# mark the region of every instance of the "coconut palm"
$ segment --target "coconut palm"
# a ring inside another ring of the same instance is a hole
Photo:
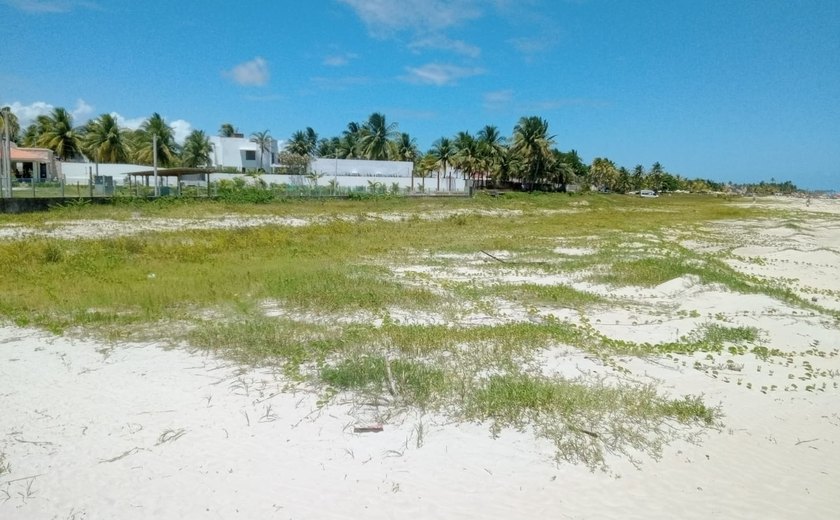
[[[272,139],[268,130],[264,130],[266,131],[251,133],[250,141],[256,144],[259,150],[260,154],[259,164],[259,168],[264,170],[263,165],[263,155],[265,151],[270,151],[272,142]]]
[[[499,177],[499,170],[502,161],[507,152],[506,141],[496,126],[488,125],[478,132],[477,137],[479,145],[479,152],[485,172],[485,179],[487,175],[495,178]]]
[[[334,137],[329,139],[323,138],[318,141],[316,152],[318,157],[327,158],[336,158],[341,145],[341,141],[339,137]]]
[[[494,159],[503,153],[505,149],[505,139],[501,134],[497,127],[492,125],[487,125],[477,133],[477,138],[486,155]]]
[[[36,141],[36,145],[52,150],[59,159],[66,160],[81,155],[82,129],[74,128],[72,115],[64,108],[56,107],[49,115],[39,119],[40,131]]]
[[[374,113],[369,116],[368,120],[363,126],[364,131],[358,143],[359,154],[366,159],[373,160],[386,160],[388,156],[389,142],[396,139],[398,135],[396,123],[388,124],[385,115],[380,113]]]
[[[212,152],[212,146],[207,135],[201,130],[193,130],[186,138],[181,153],[181,165],[188,167],[197,167],[206,166],[210,161],[210,156]]]
[[[414,189],[414,177],[417,176],[421,178],[421,191],[425,191],[425,178],[429,177],[433,171],[437,170],[437,160],[430,152],[420,157],[413,172],[411,186],[412,192]]]
[[[354,159],[358,158],[358,149],[359,133],[352,133],[350,134],[346,134],[341,137],[336,154],[340,159]]]
[[[533,189],[534,185],[542,181],[547,177],[553,158],[550,148],[554,145],[553,136],[548,136],[548,122],[536,116],[522,117],[515,127],[512,142],[512,150],[521,162],[521,174],[523,180]]]
[[[474,174],[482,169],[483,163],[479,147],[479,142],[468,132],[459,132],[454,139],[453,145],[455,149],[455,153],[452,159],[453,166],[460,170],[463,174],[465,180],[474,176]]]
[[[38,130],[38,126],[36,123],[32,123],[26,127],[26,128],[20,136],[18,141],[21,146],[28,147],[33,147],[37,146]]]
[[[589,181],[591,185],[596,187],[598,190],[607,189],[613,190],[617,183],[619,176],[619,171],[614,162],[606,158],[599,157],[594,159],[589,171]]]
[[[455,150],[450,139],[445,137],[442,137],[433,143],[433,145],[428,154],[435,158],[435,164],[437,168],[437,190],[440,191],[440,181],[441,171],[445,176],[447,169],[451,164],[455,154]]]
[[[497,160],[495,168],[493,172],[493,180],[497,182],[506,182],[511,180],[521,169],[519,158],[516,154],[511,151],[510,148],[505,147]]]
[[[4,121],[8,122],[8,136],[11,141],[17,141],[20,136],[20,127],[18,118],[11,110],[9,107],[3,107],[0,111],[0,136],[5,136],[5,125]]]
[[[227,138],[235,136],[236,131],[233,125],[229,123],[225,123],[220,126],[219,132],[219,136],[223,137],[227,137]]]
[[[634,191],[641,190],[644,186],[645,171],[643,165],[636,165],[633,170],[631,177],[631,186]]]
[[[418,149],[416,143],[416,139],[412,138],[408,133],[400,133],[396,140],[391,143],[390,156],[392,160],[412,162],[418,157]]]
[[[650,188],[658,192],[663,189],[663,182],[666,174],[663,167],[659,162],[655,162],[652,166],[649,172],[648,177],[648,183]],[[771,183],[775,183],[775,179],[771,178]]]
[[[102,114],[97,118],[89,121],[86,126],[82,147],[86,155],[97,162],[106,163],[116,163],[127,162],[129,154],[126,131],[120,128],[114,116],[110,114]]]
[[[34,147],[39,146],[38,142],[41,135],[47,132],[51,124],[51,120],[49,116],[45,115],[40,115],[36,117],[35,121],[28,126],[21,137],[21,144],[28,147]]]
[[[552,150],[553,158],[554,158],[550,166],[549,177],[549,181],[565,193],[566,185],[575,178],[575,171],[573,165],[566,160],[568,155],[556,149]]]
[[[135,132],[132,145],[134,149],[134,159],[141,164],[154,164],[154,137],[157,136],[157,163],[162,166],[169,166],[177,160],[177,146],[174,139],[174,131],[158,113],[154,113],[142,123],[139,130]]]
[[[317,142],[318,138],[317,134],[310,126],[303,130],[295,131],[292,135],[286,146],[286,150],[290,153],[303,157],[310,158],[316,157],[317,151]]]

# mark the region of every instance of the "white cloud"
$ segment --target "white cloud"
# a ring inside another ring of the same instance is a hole
[[[555,46],[557,42],[556,36],[548,36],[547,35],[540,37],[525,37],[515,38],[508,40],[508,43],[512,45],[517,51],[526,56],[531,56],[547,52]]]
[[[19,102],[14,102],[9,105],[11,112],[17,116],[21,128],[24,128],[36,120],[36,118],[41,115],[48,115],[55,107],[47,102],[38,101],[25,106]]]
[[[40,115],[49,115],[56,107],[48,102],[38,101],[27,105],[17,102],[9,104],[10,109],[18,118],[20,126],[24,128],[35,121]],[[86,123],[95,108],[79,97],[74,109],[70,112],[74,119],[74,125],[82,125]],[[181,144],[193,129],[191,123],[181,118],[168,123],[172,128],[176,142]],[[148,119],[145,117],[127,118],[117,112],[109,112],[114,117],[120,127],[132,130],[139,129],[143,122]]]
[[[453,40],[441,35],[433,35],[413,41],[408,47],[414,50],[427,49],[444,50],[449,51],[472,58],[476,58],[480,56],[481,52],[480,48],[460,40]]]
[[[182,144],[186,138],[194,129],[189,121],[178,119],[167,123],[172,128],[175,141],[179,144]],[[120,127],[132,130],[138,130],[148,118],[146,117],[127,118],[116,112],[111,112],[110,115],[114,117]]]
[[[349,62],[358,57],[356,54],[350,53],[344,53],[340,54],[336,54],[325,57],[323,61],[323,65],[334,67],[340,67],[349,64]]]
[[[173,129],[174,136],[175,140],[178,144],[183,144],[186,138],[193,130],[191,123],[182,119],[178,119],[171,122],[170,125]]]
[[[76,107],[71,111],[71,113],[77,125],[81,123],[88,118],[89,115],[93,113],[94,108],[83,100],[84,99],[79,98],[76,103]]]
[[[428,84],[439,86],[450,85],[454,84],[460,79],[479,75],[485,72],[479,68],[462,67],[454,65],[444,64],[430,63],[417,68],[407,67],[408,75],[402,77],[403,80],[411,83]]]
[[[483,97],[485,107],[491,109],[498,109],[508,104],[513,98],[513,90],[507,89],[495,91],[485,93]]]
[[[9,105],[11,110],[18,118],[20,125],[24,128],[35,121],[39,115],[49,115],[56,107],[48,102],[38,101],[24,106],[21,102],[15,102]],[[76,105],[74,109],[69,111],[73,118],[75,126],[83,124],[87,121],[87,117],[93,112],[93,107],[80,98],[76,101]]]
[[[145,117],[129,118],[131,119],[126,118],[120,114],[116,112],[111,112],[110,114],[117,122],[120,127],[125,128],[131,130],[137,130],[142,124],[146,119]]]
[[[244,86],[263,86],[267,84],[270,77],[270,74],[267,61],[261,57],[257,57],[252,60],[241,63],[237,65],[223,74],[231,78],[238,84]]]
[[[382,37],[401,30],[412,30],[423,33],[430,32],[436,32],[457,25],[465,21],[480,17],[482,13],[477,0],[338,0],[354,10],[359,17],[365,24],[372,35]]]
[[[34,13],[62,13],[70,11],[76,8],[97,9],[99,8],[95,2],[80,0],[2,0],[2,2],[12,7],[25,12]]]

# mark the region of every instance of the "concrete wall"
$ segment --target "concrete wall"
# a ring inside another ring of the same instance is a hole
[[[371,182],[379,183],[389,190],[395,182],[402,191],[412,188],[412,178],[408,176],[364,176],[350,174],[352,175],[324,175],[317,179],[318,186],[329,186],[330,182],[334,180],[340,188],[355,190],[359,188],[369,189]],[[258,177],[268,184],[302,186],[314,186],[314,180],[309,177],[300,175],[287,175],[265,174]],[[464,192],[469,191],[465,180],[454,177],[441,177],[440,192]],[[210,182],[217,182],[221,180],[232,180],[243,175],[212,173]],[[423,191],[427,193],[437,191],[437,177],[425,178],[425,187]],[[423,180],[418,177],[414,177],[414,192],[420,192]],[[249,185],[256,181],[250,177],[243,177]]]
[[[96,163],[59,162],[58,167],[60,174],[64,177],[66,184],[71,185],[89,183],[89,170],[96,176],[97,168]],[[98,171],[100,176],[112,176],[116,184],[123,184],[125,177],[129,172],[147,171],[153,168],[146,165],[122,164],[98,164]]]
[[[278,144],[277,140],[272,140],[270,150],[263,151],[262,158],[262,163],[260,163],[260,154],[257,144],[244,137],[230,137],[210,136],[209,139],[212,147],[211,158],[212,166],[220,168],[235,168],[239,171],[246,170],[255,170],[261,167],[266,171],[270,171],[271,165],[278,152]],[[254,160],[245,159],[248,151],[254,152]]]
[[[393,183],[397,183],[401,190],[410,189],[412,185],[412,174],[413,164],[409,162],[321,159],[317,159],[312,162],[311,170],[321,176],[317,180],[318,186],[327,186],[331,180],[335,180],[339,187],[353,189],[369,187],[371,182],[383,184],[389,190]],[[64,162],[59,165],[67,185],[87,185],[89,181],[89,169],[96,171],[95,163],[78,163]],[[99,164],[99,176],[112,176],[116,185],[124,185],[127,173],[150,170],[150,166],[125,164]],[[300,186],[311,186],[314,181],[306,176],[265,174],[259,177],[269,184],[286,184]],[[450,171],[440,179],[440,192],[464,192],[468,189],[465,181],[455,172]],[[229,180],[242,176],[247,183],[254,183],[252,178],[238,174],[212,173],[210,182],[216,182],[224,179]],[[425,193],[437,191],[437,175],[433,174],[425,179]],[[175,178],[160,177],[161,186],[178,186]],[[424,180],[416,176],[413,180],[414,191],[419,192]],[[202,181],[184,180],[186,185],[207,185]]]
[[[410,178],[413,170],[413,162],[389,161],[354,160],[340,159],[318,158],[311,161],[310,170],[315,173],[322,174],[326,177],[342,176],[353,177],[368,177],[372,178],[383,177],[403,177]]]

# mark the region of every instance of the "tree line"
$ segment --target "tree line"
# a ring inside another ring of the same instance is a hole
[[[575,150],[563,151],[556,147],[555,136],[550,134],[547,121],[537,116],[523,117],[516,124],[510,137],[504,136],[496,126],[486,125],[475,133],[461,131],[453,136],[438,138],[426,152],[420,151],[414,138],[407,133],[399,131],[396,123],[388,123],[384,114],[374,112],[365,122],[348,122],[346,129],[338,136],[320,138],[312,127],[293,132],[281,157],[281,163],[298,169],[308,164],[312,158],[328,158],[408,161],[414,162],[415,175],[424,178],[437,175],[438,188],[441,176],[458,175],[480,187],[515,187],[528,190],[543,190],[564,191],[571,183],[590,189],[623,193],[645,189],[660,191],[720,191],[725,186],[721,183],[706,179],[687,179],[668,172],[657,161],[648,169],[638,164],[631,170],[618,166],[610,159],[598,157],[586,165]]]
[[[165,167],[177,166],[196,167],[208,165],[212,151],[208,136],[202,130],[194,130],[186,138],[183,145],[176,144],[174,130],[158,113],[154,113],[135,130],[123,128],[113,114],[103,114],[79,126],[75,125],[73,115],[63,107],[56,107],[48,114],[38,116],[26,129],[21,129],[14,114],[7,113],[10,138],[20,146],[45,148],[53,151],[59,160],[70,161],[84,158],[101,163],[131,163],[145,165],[153,165],[156,144],[158,165]],[[0,118],[0,130],[3,125]]]
[[[648,168],[638,164],[629,169],[603,157],[597,157],[587,165],[575,150],[563,151],[558,148],[547,121],[537,116],[521,117],[508,137],[495,126],[487,125],[475,132],[461,131],[450,137],[439,137],[425,153],[419,149],[416,140],[408,133],[399,131],[397,123],[389,122],[384,114],[375,112],[362,122],[349,122],[340,135],[321,138],[311,126],[293,133],[278,157],[281,172],[305,173],[314,157],[328,158],[406,161],[414,162],[414,175],[423,179],[436,176],[439,190],[441,177],[456,175],[471,180],[478,187],[509,187],[531,190],[565,191],[570,184],[586,189],[624,193],[646,189],[661,191],[723,191],[725,184],[707,179],[690,179],[668,172],[658,161]],[[212,148],[206,133],[200,129],[192,131],[181,146],[176,143],[173,130],[158,113],[154,113],[135,130],[123,129],[112,114],[103,114],[80,126],[74,126],[72,115],[65,108],[54,108],[50,114],[40,116],[22,132],[13,113],[9,115],[11,138],[21,145],[52,149],[61,160],[73,160],[83,156],[102,163],[127,162],[150,165],[154,155],[153,144],[156,135],[158,165],[200,167],[209,165]],[[260,153],[260,165],[264,151],[270,150],[273,139],[269,130],[250,134]],[[798,190],[791,182],[741,186],[748,192],[751,188],[776,189],[786,193]],[[218,134],[224,137],[241,136],[231,123],[223,123]]]

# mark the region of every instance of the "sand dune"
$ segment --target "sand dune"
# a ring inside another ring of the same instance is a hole
[[[592,317],[603,334],[654,343],[669,340],[697,326],[712,313],[722,313],[735,324],[759,328],[767,346],[804,354],[794,361],[700,354],[684,358],[622,358],[618,361],[640,379],[658,382],[665,392],[704,394],[707,402],[722,406],[725,428],[704,433],[695,445],[682,441],[667,446],[661,460],[644,459],[640,470],[621,458],[610,459],[609,472],[592,472],[586,467],[552,462],[552,446],[526,432],[504,431],[494,440],[486,425],[451,423],[440,417],[407,412],[388,418],[381,433],[354,433],[354,426],[377,423],[386,411],[339,398],[321,407],[316,393],[304,387],[289,388],[282,377],[267,369],[243,369],[204,353],[162,347],[153,343],[112,346],[90,340],[66,338],[12,326],[0,327],[0,452],[12,471],[0,474],[0,519],[193,518],[559,518],[563,519],[630,518],[837,518],[840,510],[840,355],[840,328],[833,318],[795,308],[767,296],[737,294],[682,278],[640,294],[639,298],[696,313],[648,323],[614,309]],[[816,200],[807,210],[815,211],[793,232],[782,223],[729,222],[716,227],[716,232],[747,237],[735,251],[734,267],[759,277],[782,280],[827,308],[840,308],[840,220]],[[545,352],[545,365],[557,373],[597,371],[602,367],[566,348]]]

